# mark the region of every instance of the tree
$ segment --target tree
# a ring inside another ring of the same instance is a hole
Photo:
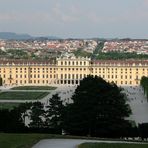
[[[24,124],[25,126],[26,124],[26,116],[28,119],[30,115],[29,112],[30,110],[33,105],[33,103],[31,102],[25,102],[27,103],[22,103],[17,107],[21,114],[22,121]]]
[[[25,128],[23,121],[22,123],[21,113],[18,107],[13,108],[15,109],[10,110],[6,109],[0,110],[0,119],[1,117],[0,124],[0,131],[5,132],[20,132],[24,131],[24,127]]]
[[[57,130],[62,128],[62,119],[63,105],[61,99],[58,95],[59,94],[56,94],[51,97],[53,98],[50,98],[49,102],[49,106],[47,106],[48,110],[47,108],[46,115],[46,126],[50,128],[52,128],[56,130],[57,128]]]
[[[126,104],[126,101],[124,97],[124,94],[121,93],[121,89],[117,87],[114,83],[109,83],[104,80],[100,77],[95,76],[95,77],[91,76],[87,76],[89,77],[83,79],[80,83],[80,84],[75,91],[74,95],[72,97],[73,103],[66,106],[65,109],[64,114],[65,112],[64,121],[64,128],[69,134],[78,135],[104,136],[109,136],[120,130],[121,130],[122,127],[126,127],[127,123],[128,123],[124,118],[129,116],[131,112],[129,105]]]
[[[43,120],[45,113],[43,104],[40,102],[34,102],[31,107],[31,113],[30,117],[31,121],[29,125],[29,127],[34,128],[43,128],[44,126],[44,121]]]

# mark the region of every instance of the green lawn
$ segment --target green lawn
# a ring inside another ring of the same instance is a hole
[[[0,109],[9,109],[10,110],[14,108],[15,107],[17,107],[21,104],[17,103],[0,103]]]
[[[60,138],[65,139],[63,138],[70,139],[83,139],[81,138],[88,139],[83,137],[67,136],[58,135],[44,134],[14,134],[0,133],[0,148],[31,148],[32,146],[38,142],[43,139]],[[114,144],[96,143],[83,143],[85,144],[81,144],[78,148],[148,148],[148,144]]]
[[[1,133],[0,136],[0,148],[30,148],[36,143],[40,140],[43,139],[51,138],[51,135],[41,134],[5,134]]]
[[[80,144],[78,148],[148,148],[148,144],[125,144],[113,143],[115,144],[111,143],[82,143],[84,144]]]
[[[11,88],[13,90],[52,90],[56,89],[56,87],[48,86],[20,86]]]
[[[1,92],[0,95],[0,100],[37,100],[41,99],[50,93],[48,92],[23,92],[17,91],[19,92]]]

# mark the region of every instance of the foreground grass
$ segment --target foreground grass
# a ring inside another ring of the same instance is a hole
[[[21,104],[17,103],[0,103],[0,109],[9,109],[10,110],[14,108],[15,107],[17,107]]]
[[[80,148],[148,148],[148,144],[126,144],[112,143],[85,143],[81,144],[77,147]]]
[[[61,138],[64,139],[96,139],[96,138],[81,137],[73,136],[52,135],[50,134],[16,134],[0,133],[0,148],[30,148],[38,142],[43,139]],[[115,144],[96,143],[83,143],[85,144],[81,144],[78,148],[148,148],[148,144]],[[106,140],[108,140],[107,138]]]
[[[0,134],[0,148],[31,148],[34,144],[38,142],[39,140],[48,138],[52,138],[52,136],[51,135],[41,134]]]
[[[49,94],[49,92],[26,92],[28,91],[24,92],[18,92],[20,91],[16,92],[1,92],[0,95],[0,100],[37,100],[41,99]]]
[[[47,86],[20,86],[11,88],[13,90],[55,90],[56,88],[57,87]]]
[[[54,138],[55,140],[55,138],[66,139],[64,138],[69,139],[86,139],[86,137],[69,136],[58,135],[44,134],[12,134],[4,133],[0,133],[0,148],[30,148],[38,142],[43,139],[50,139]]]

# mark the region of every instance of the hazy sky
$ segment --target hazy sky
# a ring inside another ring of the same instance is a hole
[[[104,37],[108,38],[117,37],[122,38],[126,37],[137,38],[148,38],[148,0],[0,0],[0,32],[6,32],[27,33],[33,35],[49,35],[67,38],[68,37]]]

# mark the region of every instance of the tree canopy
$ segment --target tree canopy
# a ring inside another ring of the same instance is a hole
[[[63,128],[62,127],[62,117],[63,107],[64,107],[62,103],[61,99],[58,94],[56,94],[52,96],[53,97],[49,99],[49,105],[47,106],[48,110],[47,108],[46,113],[45,119],[46,117],[45,125],[50,128],[59,129]]]
[[[100,77],[94,76],[96,77],[90,76],[89,76],[81,80],[80,84],[75,91],[74,95],[72,97],[73,102],[72,104],[68,104],[65,108],[64,128],[68,133],[76,135],[92,135],[96,136],[98,135],[107,136],[112,132],[114,132],[118,130],[122,130],[120,129],[128,125],[128,122],[124,119],[130,115],[131,111],[129,107],[130,106],[126,104],[125,96],[121,93],[121,89],[117,87],[114,83],[111,83],[107,82]]]

